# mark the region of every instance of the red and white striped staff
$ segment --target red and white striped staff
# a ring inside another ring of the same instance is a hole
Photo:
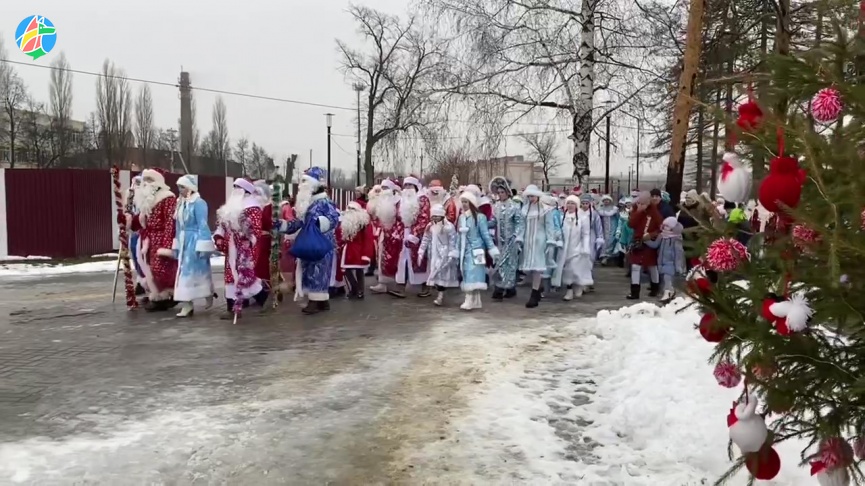
[[[128,234],[125,225],[119,223],[119,233],[120,247],[119,258],[123,265],[127,306],[130,310],[138,307],[138,303],[135,297],[135,292],[133,280],[132,269],[130,263]],[[123,199],[120,180],[120,169],[115,165],[111,170],[114,192],[115,205],[118,213],[126,212]]]

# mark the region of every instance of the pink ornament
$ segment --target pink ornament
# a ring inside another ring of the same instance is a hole
[[[746,247],[736,240],[732,238],[720,238],[707,247],[706,264],[711,270],[720,271],[735,271],[743,260],[750,260],[750,254]]]
[[[728,388],[735,388],[741,381],[741,374],[737,366],[729,361],[722,361],[716,365],[713,374],[719,385]]]
[[[802,224],[798,224],[793,227],[792,232],[793,241],[795,246],[802,251],[809,252],[813,244],[818,242],[820,239],[819,233],[808,227]]]
[[[820,89],[812,99],[811,110],[813,118],[818,122],[826,124],[834,122],[838,117],[842,110],[842,105],[840,93],[832,87]]]
[[[847,441],[839,437],[832,437],[824,440],[820,447],[820,453],[819,460],[824,464],[827,469],[833,469],[839,467],[845,468],[852,464],[853,460],[853,450]]]

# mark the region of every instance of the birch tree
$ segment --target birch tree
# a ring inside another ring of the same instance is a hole
[[[425,0],[425,5],[435,17],[436,24],[451,32],[448,68],[440,76],[444,91],[472,103],[472,124],[501,124],[501,131],[539,109],[547,109],[569,119],[573,144],[573,176],[580,182],[589,175],[589,148],[593,131],[608,113],[626,104],[632,104],[649,82],[659,76],[645,53],[644,40],[630,33],[631,25],[637,21],[635,13],[608,0],[603,5],[597,0]],[[614,102],[595,116],[594,97],[603,89],[605,98]]]
[[[428,135],[434,131],[432,125],[434,105],[429,101],[435,76],[443,69],[444,47],[432,32],[424,31],[415,17],[404,20],[364,6],[352,6],[349,11],[358,27],[358,32],[363,40],[364,48],[350,47],[358,43],[337,40],[337,47],[341,57],[340,67],[352,83],[359,83],[365,87],[361,109],[366,109],[366,136],[364,144],[364,168],[367,186],[373,185],[375,170],[373,166],[373,152],[378,143],[389,139],[393,141],[399,133],[414,132]]]

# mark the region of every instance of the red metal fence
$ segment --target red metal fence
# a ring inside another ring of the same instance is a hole
[[[77,258],[115,251],[114,244],[115,239],[113,222],[114,208],[113,190],[110,171],[73,169],[5,169],[5,183],[8,254],[18,256],[45,256],[55,258]],[[210,226],[215,227],[217,209],[224,204],[226,196],[226,178],[219,176],[199,176],[199,192],[208,205]],[[341,210],[354,197],[351,190],[333,189],[330,196]],[[165,173],[166,183],[173,189],[180,174]],[[296,193],[297,185],[292,185],[291,194]],[[138,174],[131,173],[130,178]]]

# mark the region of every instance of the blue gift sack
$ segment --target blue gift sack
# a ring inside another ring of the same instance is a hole
[[[301,260],[308,261],[317,261],[323,259],[327,254],[333,250],[333,246],[331,242],[321,231],[319,227],[317,218],[311,218],[303,227],[289,250],[290,254]]]

